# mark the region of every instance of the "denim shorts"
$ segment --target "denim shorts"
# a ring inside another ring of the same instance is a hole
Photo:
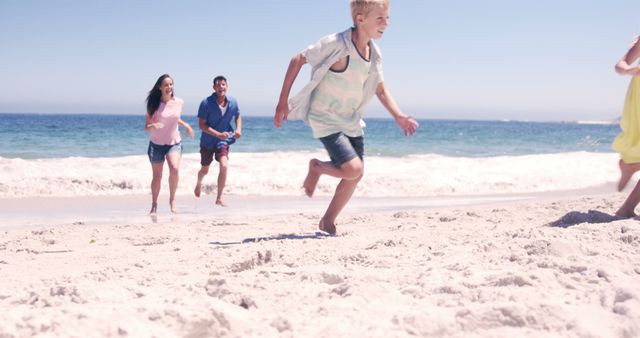
[[[160,163],[164,162],[166,155],[172,152],[177,152],[175,151],[182,152],[182,146],[180,142],[174,145],[159,145],[152,143],[154,142],[149,142],[148,150],[147,152],[149,159],[151,163]]]
[[[364,152],[364,143],[363,136],[355,137],[350,137],[340,132],[321,138],[320,139],[328,153],[332,162],[335,167],[340,168],[341,165],[355,158],[356,156],[363,160]]]

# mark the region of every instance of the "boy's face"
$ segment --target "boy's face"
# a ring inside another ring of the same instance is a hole
[[[219,80],[215,82],[214,87],[213,85],[214,90],[218,96],[225,96],[227,91],[227,85],[226,81],[222,80]]]
[[[366,16],[362,15],[358,15],[357,18],[358,24],[358,28],[362,30],[362,32],[366,33],[371,39],[377,39],[381,38],[383,34],[389,23],[389,6],[375,6]]]

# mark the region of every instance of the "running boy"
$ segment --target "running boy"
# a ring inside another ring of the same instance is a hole
[[[214,93],[210,96],[202,101],[198,110],[199,126],[202,132],[200,140],[201,170],[198,173],[197,183],[194,191],[196,197],[200,197],[202,181],[209,171],[209,167],[214,158],[219,164],[219,173],[217,181],[217,191],[216,204],[224,207],[226,204],[222,197],[223,192],[226,182],[228,166],[228,156],[230,145],[234,143],[236,139],[241,138],[242,122],[237,102],[234,98],[227,96],[227,79],[223,76],[216,76],[213,81],[213,85]],[[235,119],[236,130],[234,130],[231,124],[232,119]]]
[[[325,174],[341,179],[326,212],[319,222],[319,229],[332,235],[336,233],[335,220],[350,198],[363,174],[363,161],[364,149],[362,116],[366,105],[375,94],[394,119],[405,135],[414,135],[419,125],[412,117],[403,114],[383,82],[382,69],[382,62],[379,49],[372,39],[380,39],[389,23],[389,0],[350,0],[350,4],[354,27],[343,32],[324,37],[292,58],[285,76],[273,122],[278,129],[282,126],[282,121],[288,119],[302,119],[311,127],[314,138],[320,139],[328,153],[331,161],[323,162],[317,159],[310,159],[308,173],[303,185],[306,194],[311,198],[321,175]],[[288,101],[291,88],[302,66],[308,62],[312,68],[311,81],[296,95]]]

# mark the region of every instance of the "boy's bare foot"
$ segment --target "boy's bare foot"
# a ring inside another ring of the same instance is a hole
[[[624,189],[631,178],[634,172],[632,167],[633,166],[626,163],[621,159],[619,161],[619,166],[621,174],[620,179],[617,186],[618,190],[618,191],[622,191]]]
[[[195,196],[199,198],[201,194],[201,184],[197,183],[195,188],[194,191]]]
[[[225,207],[228,205],[221,199],[217,199],[215,203],[215,204],[221,206],[221,207]]]
[[[152,203],[152,205],[151,209],[149,213],[150,215],[154,215],[157,214],[157,203]]]
[[[330,223],[325,223],[324,219],[321,219],[319,223],[319,228],[320,230],[328,233],[331,235],[336,235],[336,228],[334,224]]]
[[[172,213],[177,213],[178,211],[174,201],[170,201],[170,208]]]
[[[308,173],[304,181],[303,186],[305,193],[308,197],[312,197],[316,188],[318,182],[320,177],[318,170],[318,166],[319,168],[321,162],[317,159],[313,159],[309,161],[309,166]]]

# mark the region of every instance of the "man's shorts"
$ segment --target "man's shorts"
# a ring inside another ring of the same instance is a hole
[[[180,142],[174,145],[158,145],[152,142],[149,142],[148,150],[147,152],[149,159],[151,163],[163,163],[167,154],[174,152],[182,152],[182,146]]]
[[[207,149],[202,147],[200,147],[201,162],[200,162],[202,166],[208,166],[212,163],[214,158],[218,162],[220,162],[220,158],[224,156],[228,158],[229,150],[229,145],[225,144],[220,144],[216,147],[211,149]]]
[[[364,145],[363,136],[355,137],[350,137],[340,132],[321,138],[320,139],[328,153],[333,164],[336,168],[340,168],[341,165],[355,158],[356,156],[363,160],[364,152]]]

